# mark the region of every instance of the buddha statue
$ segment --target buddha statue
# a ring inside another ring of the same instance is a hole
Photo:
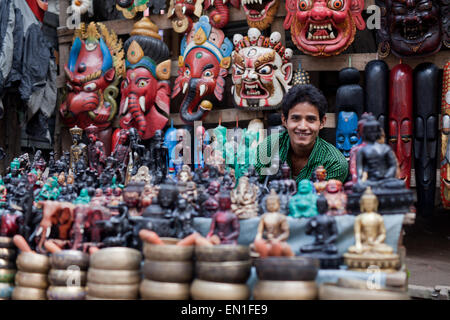
[[[313,190],[313,185],[308,179],[304,179],[299,182],[298,186],[298,190],[297,194],[292,197],[289,203],[289,215],[295,218],[308,217],[312,217],[317,215],[317,209],[316,204],[317,196]]]

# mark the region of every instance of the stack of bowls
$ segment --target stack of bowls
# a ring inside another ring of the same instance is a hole
[[[72,250],[62,250],[51,255],[50,260],[51,269],[48,276],[50,284],[50,286],[47,291],[48,300],[84,300],[86,295],[87,270],[89,265],[89,255],[80,251]]]
[[[317,298],[317,288],[315,280],[319,269],[319,260],[302,257],[267,257],[265,258],[259,258],[254,261],[258,278],[258,280],[253,290],[253,298],[256,300],[313,300]]]
[[[190,284],[193,278],[193,258],[194,246],[182,246],[176,244],[181,240],[174,238],[166,238],[162,237],[163,244],[153,244],[144,242],[143,250],[145,258],[143,269],[144,279],[140,287],[141,298],[148,300],[158,299],[163,300],[189,300]]]
[[[13,238],[1,236],[0,239],[0,300],[10,300],[14,287],[14,280],[16,272],[15,261],[16,253],[12,239]]]
[[[249,247],[240,245],[216,245],[214,246],[196,246],[195,249],[196,262],[195,266],[196,276],[191,288],[191,295],[194,300],[247,300],[250,296],[250,291],[246,283],[250,275],[252,262],[251,261]]]
[[[138,298],[139,294],[139,284],[141,280],[140,268],[142,257],[141,253],[134,249],[123,247],[112,247],[99,250],[91,255],[89,268],[87,276],[87,300],[133,300]]]
[[[12,296],[12,300],[46,300],[47,298],[46,290],[48,286],[48,271],[50,266],[49,259],[46,255],[39,254],[32,252],[21,252],[17,258],[16,263],[18,271],[15,277],[15,286]]]

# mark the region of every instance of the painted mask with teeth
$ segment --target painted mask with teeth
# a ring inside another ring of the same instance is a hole
[[[253,110],[268,110],[280,108],[284,94],[290,87],[289,83],[292,77],[292,63],[290,63],[291,51],[287,50],[279,41],[279,32],[274,32],[270,37],[261,36],[255,28],[250,28],[246,37],[239,35],[235,35],[236,44],[235,49],[232,55],[233,59],[232,76],[233,85],[232,90],[234,104],[238,108]],[[255,40],[255,35],[259,36]]]
[[[277,12],[280,0],[241,0],[241,4],[243,8],[247,18],[247,22],[250,27],[255,28],[262,30],[268,28],[273,21]]]
[[[365,28],[365,23],[361,15],[364,5],[364,0],[286,0],[286,6],[287,14],[284,23],[284,28],[291,30],[292,39],[296,46],[306,54],[317,56],[328,56],[337,55],[346,49],[353,41],[357,29],[362,30]]]

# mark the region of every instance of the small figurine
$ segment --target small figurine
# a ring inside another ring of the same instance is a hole
[[[141,166],[138,170],[136,174],[137,175],[132,176],[130,180],[130,182],[140,182],[146,184],[150,184],[152,180],[152,178],[149,172],[149,168],[145,166]]]
[[[222,191],[219,196],[219,209],[214,215],[211,222],[210,229],[207,235],[206,239],[199,236],[196,241],[196,245],[236,244],[239,236],[240,228],[239,220],[237,216],[230,210],[231,206],[231,199],[227,191]]]
[[[244,176],[239,179],[239,182],[237,188],[231,191],[231,199],[232,203],[231,207],[233,212],[237,215],[239,219],[246,219],[258,216],[258,190],[259,188],[255,185],[251,185],[248,180],[248,177]]]
[[[90,197],[87,189],[86,188],[82,188],[84,189],[81,189],[80,194],[77,199],[72,203],[76,204],[89,204],[91,198]]]
[[[342,215],[346,214],[347,195],[345,193],[343,189],[343,185],[341,181],[334,179],[329,180],[326,188],[323,194],[328,202],[329,212],[326,214],[331,215]]]
[[[294,256],[294,254],[286,241],[289,236],[289,225],[286,216],[280,213],[280,199],[273,188],[266,200],[266,204],[267,212],[262,215],[258,226],[258,230],[253,244],[254,250],[258,253],[260,258],[264,258],[268,256]]]
[[[215,181],[211,181],[209,185],[205,195],[203,197],[203,202],[201,202],[201,206],[202,214],[205,217],[211,217],[215,214],[219,207],[219,203],[218,198],[220,189],[220,185],[219,182]]]
[[[317,215],[317,206],[316,208],[317,195],[313,191],[313,185],[308,179],[302,179],[298,184],[298,190],[297,194],[292,197],[289,203],[289,216],[296,218],[307,217],[312,217]]]
[[[131,182],[124,188],[122,197],[124,202],[128,209],[128,214],[131,216],[138,216],[142,215],[141,197],[142,192],[144,187],[144,182]]]
[[[317,208],[319,215],[316,216],[308,220],[306,231],[306,235],[313,235],[315,239],[314,243],[305,245],[300,248],[300,255],[320,260],[321,268],[338,269],[342,259],[338,254],[338,250],[335,244],[338,234],[336,222],[334,217],[328,216],[328,202],[324,195],[319,195],[317,199]]]
[[[178,198],[177,205],[175,209],[172,214],[172,218],[174,221],[174,225],[176,230],[176,237],[179,239],[185,238],[196,231],[193,227],[193,218],[198,215],[192,206],[191,206],[185,198],[179,196]]]
[[[105,166],[106,158],[106,153],[103,142],[99,140],[97,135],[98,129],[95,125],[91,124],[85,130],[89,140],[89,143],[87,147],[87,152],[89,163],[89,168],[96,170],[98,174],[101,174]]]
[[[393,253],[393,248],[385,244],[386,232],[383,218],[378,212],[378,200],[376,196],[369,186],[360,199],[360,209],[361,213],[355,219],[354,227],[355,239],[355,245],[351,246],[346,254],[344,254],[345,263],[352,269],[362,269],[374,265],[382,269],[397,269],[400,263],[398,255]]]
[[[326,188],[328,181],[326,180],[327,174],[326,169],[322,166],[318,166],[315,170],[315,177],[316,179],[313,184],[317,194],[321,194]]]
[[[82,138],[83,130],[76,126],[72,128],[71,127],[70,131],[72,138],[73,144],[70,148],[70,168],[73,172],[77,173],[76,166],[78,162],[82,162],[85,166],[88,162],[87,150],[87,146],[81,142]]]

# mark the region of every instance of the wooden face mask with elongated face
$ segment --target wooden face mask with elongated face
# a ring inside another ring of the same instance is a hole
[[[296,46],[306,54],[314,56],[328,56],[337,55],[346,49],[353,41],[356,33],[356,29],[363,30],[365,27],[365,23],[361,15],[364,5],[364,0],[286,0],[286,8],[287,14],[284,23],[284,28],[291,30],[292,39]]]
[[[444,208],[450,208],[450,145],[449,141],[450,129],[450,60],[444,67],[443,79],[442,96],[441,108],[442,116],[442,129],[441,136],[442,140],[441,149],[441,155],[440,172],[441,176],[440,187],[441,200]]]

